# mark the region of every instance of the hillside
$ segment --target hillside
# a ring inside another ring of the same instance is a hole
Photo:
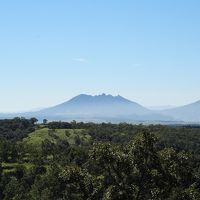
[[[47,128],[41,128],[43,129],[39,129],[29,134],[28,137],[24,138],[23,142],[23,146],[24,145],[30,148],[38,148],[40,149],[42,144],[45,140],[49,140],[50,142],[55,143],[61,140],[65,141],[72,145],[76,143],[77,138],[81,138],[79,139],[84,143],[86,143],[90,140],[90,136],[86,134],[83,130],[75,129],[59,129],[51,130]]]
[[[170,116],[174,119],[172,120],[180,120],[190,122],[199,122],[200,120],[200,101],[196,101],[198,102],[193,103],[183,106],[175,108],[162,111],[159,113]]]

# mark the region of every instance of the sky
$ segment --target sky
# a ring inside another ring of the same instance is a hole
[[[184,105],[200,99],[200,0],[169,0],[165,1],[155,0],[102,0],[98,1],[90,0],[15,0],[0,0],[0,7],[0,112],[11,112],[27,110],[55,105],[83,93],[94,95],[103,93],[122,96],[146,106],[167,105]]]

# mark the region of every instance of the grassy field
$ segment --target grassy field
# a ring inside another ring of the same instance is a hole
[[[43,129],[39,129],[29,134],[30,135],[23,140],[24,145],[26,145],[33,148],[40,148],[43,141],[46,139],[51,140],[49,141],[57,143],[55,142],[59,139],[61,139],[67,141],[68,143],[72,145],[74,144],[77,137],[79,137],[81,141],[86,143],[90,140],[90,136],[82,129],[60,129],[50,130],[47,128],[41,128]]]

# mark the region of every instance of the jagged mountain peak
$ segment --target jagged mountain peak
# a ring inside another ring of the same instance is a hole
[[[132,103],[136,103],[134,102],[133,102],[119,95],[115,96],[114,96],[110,94],[107,94],[103,93],[99,95],[95,95],[81,94],[74,97],[65,103],[92,103],[90,102],[97,103],[101,103],[99,102],[104,103],[102,102],[109,103],[129,103],[127,102]]]

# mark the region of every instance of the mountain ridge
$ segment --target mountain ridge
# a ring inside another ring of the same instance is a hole
[[[113,122],[123,122],[146,121],[182,121],[195,122],[200,121],[200,101],[195,102],[187,105],[173,108],[162,110],[152,110],[145,107],[135,102],[125,98],[119,95],[113,96],[109,94],[108,95],[104,94],[96,95],[80,94],[64,102],[57,105],[42,109],[38,111],[27,112],[17,113],[0,113],[0,118],[23,117],[35,117],[41,120],[45,118],[52,120],[64,120],[68,121],[73,120],[84,121]]]
[[[200,100],[198,101],[193,102],[195,103],[186,104],[188,105],[179,106],[174,108],[163,110],[159,113],[173,117],[174,120],[181,120],[191,122],[200,122]]]

